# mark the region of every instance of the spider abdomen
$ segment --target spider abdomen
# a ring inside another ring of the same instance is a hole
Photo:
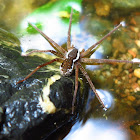
[[[71,75],[72,72],[74,67],[74,63],[79,59],[80,55],[79,51],[77,50],[79,49],[74,48],[72,49],[71,50],[67,52],[66,57],[60,67],[60,71],[63,76],[67,76]]]
[[[74,64],[72,60],[73,59],[66,58],[63,62],[60,67],[60,73],[64,76],[68,76],[72,73]]]

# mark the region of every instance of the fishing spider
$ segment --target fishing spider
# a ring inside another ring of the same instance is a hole
[[[115,63],[130,63],[135,64],[133,63],[140,64],[140,62],[136,62],[124,60],[120,60],[102,59],[92,59],[88,57],[97,45],[99,44],[105,39],[109,36],[121,26],[121,24],[120,24],[117,26],[100,40],[85,51],[86,50],[82,50],[80,53],[79,50],[74,47],[74,45],[71,45],[71,25],[72,21],[73,9],[71,11],[69,25],[67,43],[67,48],[65,49],[57,44],[57,43],[50,38],[46,35],[39,29],[30,23],[29,24],[43,36],[50,44],[55,50],[34,50],[24,56],[26,56],[32,54],[30,53],[39,52],[49,52],[57,56],[59,58],[56,58],[50,61],[38,66],[28,75],[22,80],[18,81],[17,84],[18,84],[26,80],[27,79],[39,69],[56,61],[62,63],[60,67],[60,73],[64,76],[70,76],[75,66],[75,89],[73,97],[72,106],[72,114],[74,111],[74,106],[76,98],[76,96],[78,88],[78,78],[79,68],[87,80],[89,84],[99,101],[104,108],[106,108],[106,105],[105,107],[104,103],[99,96],[88,74],[82,65],[82,63],[85,64],[83,63],[90,65],[102,63],[114,64]]]

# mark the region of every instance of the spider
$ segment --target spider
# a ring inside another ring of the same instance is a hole
[[[125,63],[140,64],[140,62],[135,62],[126,60],[122,60],[104,59],[93,59],[89,58],[93,52],[93,51],[97,45],[98,45],[105,39],[109,36],[121,26],[121,24],[120,24],[107,34],[100,40],[94,44],[89,48],[86,50],[83,49],[80,53],[78,49],[76,49],[71,43],[71,27],[72,21],[73,9],[71,9],[70,19],[69,24],[68,32],[67,45],[66,49],[65,49],[57,44],[57,43],[50,38],[39,29],[36,26],[32,25],[29,21],[29,24],[43,36],[49,43],[54,49],[55,50],[34,50],[24,56],[27,56],[31,54],[31,53],[38,52],[49,52],[57,56],[57,58],[38,66],[28,75],[22,80],[18,81],[17,84],[18,84],[24,81],[30,77],[32,75],[39,69],[54,62],[58,62],[62,63],[60,67],[60,73],[64,76],[70,76],[75,68],[75,87],[72,104],[72,114],[74,111],[74,106],[76,98],[76,96],[78,88],[78,78],[79,68],[80,70],[87,80],[91,88],[95,94],[97,98],[103,107],[103,108],[107,109],[104,103],[101,99],[96,90],[95,87],[82,64],[92,65],[95,64],[105,63],[109,64],[120,63]]]

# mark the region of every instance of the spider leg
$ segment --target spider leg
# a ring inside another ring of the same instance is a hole
[[[109,64],[122,63],[129,63],[136,64],[140,64],[140,62],[136,62],[125,60],[120,60],[106,59],[94,59],[86,58],[82,58],[81,57],[80,62],[85,63],[91,65],[97,63],[105,63]]]
[[[73,97],[72,106],[72,115],[74,112],[74,106],[76,98],[77,91],[78,89],[78,74],[79,70],[78,65],[75,64],[75,89]]]
[[[111,31],[107,34],[100,40],[93,45],[80,55],[82,56],[80,57],[84,57],[90,53],[94,47],[95,47],[99,44],[105,39],[109,36],[121,26],[123,24],[120,24]]]
[[[78,65],[81,71],[87,80],[90,86],[95,94],[97,98],[104,108],[106,108],[103,102],[99,96],[95,88],[95,87],[92,82],[86,71],[80,63],[78,63]]]
[[[61,62],[63,60],[59,58],[56,58],[52,60],[43,64],[38,66],[29,74],[22,80],[19,81],[15,84],[18,84],[26,80],[31,76],[39,69],[42,67],[43,67],[52,63],[56,61],[59,62]]]
[[[59,57],[63,57],[64,56],[60,53],[53,50],[34,50],[26,54],[21,55],[24,56],[28,56],[33,53],[38,52],[49,52]]]
[[[71,9],[70,19],[69,24],[68,34],[67,45],[67,50],[70,50],[72,48],[71,45],[71,25],[72,21],[73,9]]]
[[[35,26],[29,22],[29,24],[43,36],[50,44],[55,50],[59,52],[64,56],[66,52],[66,50],[64,49],[55,42],[50,38],[46,35],[39,29]]]

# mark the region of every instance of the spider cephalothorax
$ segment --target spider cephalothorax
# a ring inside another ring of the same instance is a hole
[[[82,65],[82,63],[84,63],[90,65],[96,64],[99,63],[106,63],[110,64],[115,63],[133,63],[140,64],[140,62],[136,62],[124,60],[119,60],[101,59],[93,59],[86,57],[92,52],[94,51],[92,50],[106,38],[119,28],[122,25],[120,24],[111,31],[100,40],[96,43],[87,49],[86,51],[82,50],[81,52],[72,45],[71,44],[71,27],[73,10],[71,10],[70,20],[69,24],[68,35],[67,43],[67,47],[65,50],[64,48],[60,46],[36,27],[30,23],[29,24],[39,32],[50,44],[55,50],[36,50],[26,54],[26,56],[32,54],[30,53],[39,52],[50,52],[58,57],[44,64],[40,65],[33,71],[22,80],[17,82],[17,84],[22,82],[26,80],[27,79],[39,69],[42,67],[43,67],[56,61],[62,63],[60,67],[60,72],[63,76],[67,76],[71,75],[72,72],[75,67],[75,89],[73,97],[72,106],[72,114],[74,111],[74,105],[78,88],[78,76],[79,68],[87,80],[89,84],[99,101],[105,109],[106,107],[104,104],[104,103],[99,96],[91,80],[86,71]]]

